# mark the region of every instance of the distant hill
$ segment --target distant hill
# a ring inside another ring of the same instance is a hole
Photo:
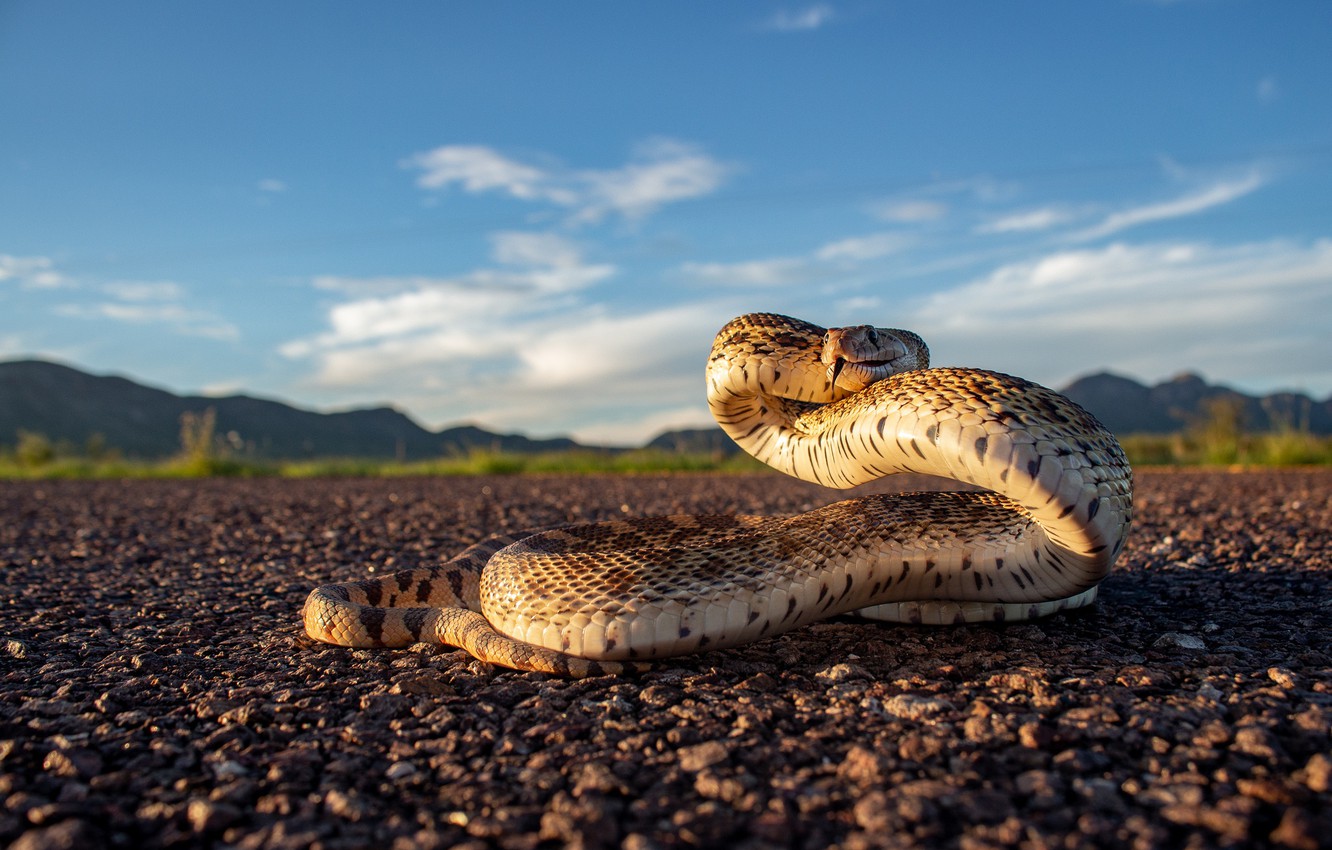
[[[242,456],[264,459],[335,457],[420,460],[484,449],[523,452],[570,449],[578,445],[570,439],[533,440],[523,436],[492,433],[471,425],[430,432],[399,411],[386,407],[327,414],[302,410],[280,402],[241,395],[221,397],[180,396],[115,376],[95,376],[67,366],[39,360],[0,362],[0,446],[14,446],[19,429],[39,433],[56,442],[65,442],[82,449],[97,434],[104,445],[132,458],[153,459],[168,457],[180,450],[180,420],[183,412],[201,413],[210,408],[216,411],[216,432]]]
[[[355,458],[419,460],[462,454],[477,449],[522,453],[565,450],[581,447],[569,438],[534,440],[521,435],[495,433],[467,424],[432,433],[398,410],[385,407],[327,414],[304,410],[280,402],[241,395],[224,397],[180,396],[117,376],[97,376],[45,360],[0,361],[0,447],[14,447],[19,431],[31,431],[81,449],[94,439],[130,458],[159,459],[175,455],[180,450],[180,419],[185,412],[201,413],[210,408],[216,412],[216,432],[239,456],[258,459]],[[1302,394],[1280,393],[1257,398],[1208,383],[1192,373],[1149,387],[1122,376],[1102,373],[1081,378],[1062,390],[1118,434],[1177,432],[1202,416],[1207,400],[1225,396],[1239,400],[1249,430],[1268,430],[1285,425],[1320,434],[1332,434],[1332,399],[1316,401]],[[717,427],[668,431],[652,439],[646,446],[667,452],[729,454],[739,450]]]
[[[1095,416],[1115,434],[1168,434],[1181,431],[1204,417],[1206,402],[1219,398],[1235,398],[1241,407],[1244,427],[1252,431],[1269,431],[1289,427],[1306,430],[1316,434],[1332,434],[1332,398],[1318,402],[1303,394],[1279,393],[1258,397],[1250,396],[1222,386],[1210,385],[1200,376],[1188,373],[1150,387],[1128,378],[1103,372],[1078,379],[1061,391]],[[649,446],[666,450],[731,453],[740,450],[719,428],[668,431],[652,439]]]
[[[684,454],[729,455],[740,451],[739,446],[724,433],[719,427],[672,430],[664,432],[651,439],[643,448],[667,452]]]
[[[1304,394],[1278,393],[1254,397],[1220,385],[1210,385],[1200,376],[1189,372],[1150,387],[1127,378],[1109,373],[1098,373],[1078,379],[1063,389],[1063,393],[1093,414],[1110,430],[1120,435],[1139,433],[1165,434],[1180,431],[1204,417],[1207,403],[1216,399],[1234,399],[1241,408],[1244,428],[1253,432],[1295,428],[1318,434],[1332,434],[1332,398],[1317,401]]]

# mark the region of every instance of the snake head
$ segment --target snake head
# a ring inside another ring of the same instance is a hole
[[[828,329],[824,336],[821,362],[826,365],[829,384],[844,391],[855,392],[894,374],[928,367],[929,359],[928,348],[919,336],[909,331],[861,325]]]

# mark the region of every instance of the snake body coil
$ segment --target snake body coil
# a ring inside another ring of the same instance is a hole
[[[676,516],[593,523],[485,540],[438,567],[315,589],[302,612],[308,633],[319,640],[347,646],[400,646],[424,640],[454,645],[501,666],[579,676],[638,668],[651,659],[743,644],[845,612],[904,622],[943,623],[1025,619],[1091,603],[1125,542],[1132,514],[1132,472],[1116,439],[1083,409],[1051,390],[1014,377],[975,369],[928,368],[928,350],[911,332],[862,326],[828,330],[781,315],[751,314],[729,322],[715,338],[707,374],[709,408],[721,426],[745,450],[782,472],[826,486],[846,488],[898,472],[927,472],[986,490],[859,497],[792,517]]]

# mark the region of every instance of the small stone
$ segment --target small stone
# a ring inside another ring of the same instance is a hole
[[[365,802],[354,792],[346,792],[336,789],[332,789],[324,794],[323,803],[325,808],[330,814],[343,819],[354,822],[364,819],[369,813],[369,809]]]
[[[386,772],[386,776],[391,780],[396,781],[400,781],[408,779],[415,776],[418,772],[417,768],[409,762],[399,761],[390,765]]]
[[[190,802],[187,808],[187,818],[193,830],[198,833],[220,832],[240,818],[240,811],[232,806],[207,800],[195,799]]]
[[[89,824],[80,819],[69,819],[41,828],[27,831],[9,846],[9,850],[83,850],[100,845],[95,832]]]
[[[953,704],[945,700],[933,697],[925,697],[908,694],[898,694],[883,701],[883,708],[887,713],[904,719],[919,721],[954,709]]]
[[[32,699],[25,704],[26,709],[40,716],[51,717],[61,717],[73,715],[78,713],[78,707],[68,701],[57,699]]]
[[[31,657],[31,651],[28,644],[23,641],[16,639],[8,638],[0,642],[0,655],[4,655],[16,659],[26,659]]]
[[[65,750],[54,750],[48,753],[43,763],[43,768],[54,775],[66,778],[82,778],[86,779],[101,773],[103,765],[103,759],[96,751],[80,748]]]
[[[155,653],[150,651],[136,654],[131,657],[130,662],[132,667],[143,672],[157,672],[163,669],[166,665],[164,659]]]
[[[1287,808],[1275,830],[1270,834],[1271,844],[1287,847],[1293,850],[1320,850],[1319,827],[1314,818],[1305,810],[1297,808]]]
[[[1304,783],[1311,790],[1317,793],[1325,793],[1332,789],[1332,757],[1323,753],[1318,753],[1310,757],[1304,768]]]
[[[898,755],[904,759],[921,763],[941,755],[947,747],[946,739],[938,736],[920,733],[913,733],[902,736],[898,742]]]
[[[1125,807],[1117,785],[1113,781],[1098,777],[1084,778],[1078,777],[1073,779],[1073,789],[1085,799],[1092,808],[1106,812],[1123,812]]]
[[[1266,671],[1269,679],[1285,690],[1293,690],[1297,688],[1298,684],[1297,678],[1290,670],[1280,667],[1271,667]]]
[[[872,791],[860,799],[853,807],[853,816],[858,826],[872,833],[889,834],[893,832],[894,825],[892,811],[889,807],[887,796],[881,791]]]
[[[1168,632],[1161,635],[1154,643],[1154,647],[1176,648],[1190,650],[1206,650],[1206,645],[1202,639],[1196,636],[1173,632]]]
[[[1282,806],[1293,805],[1300,801],[1296,797],[1297,792],[1302,794],[1303,789],[1289,786],[1280,781],[1268,778],[1257,779],[1239,778],[1235,783],[1238,790],[1245,796],[1264,802]]]
[[[715,740],[681,748],[678,753],[680,767],[684,770],[694,772],[710,767],[728,759],[728,753],[723,743]]]
[[[1058,774],[1041,770],[1031,770],[1018,775],[1015,782],[1018,792],[1029,796],[1028,806],[1038,809],[1051,809],[1063,803],[1064,782]]]
[[[224,760],[216,765],[213,770],[218,779],[225,780],[238,778],[246,776],[250,773],[250,770],[242,764],[233,760]]]
[[[838,770],[839,775],[859,784],[866,785],[878,785],[883,782],[887,768],[883,761],[873,750],[858,744],[850,748]]]
[[[1018,740],[1022,746],[1032,749],[1045,749],[1051,746],[1056,738],[1055,731],[1048,726],[1037,721],[1030,721],[1021,725],[1018,730]]]
[[[1237,730],[1231,746],[1232,750],[1254,757],[1273,762],[1279,758],[1280,747],[1274,735],[1266,728],[1259,726],[1244,726]]]
[[[438,678],[431,676],[418,676],[401,681],[393,686],[392,692],[396,694],[438,696],[454,695],[455,691],[450,685]]]
[[[1219,702],[1225,694],[1210,683],[1204,683],[1197,689],[1197,695],[1203,698],[1215,702]]]
[[[871,679],[872,677],[868,670],[858,665],[846,663],[839,663],[817,672],[815,678],[834,684],[857,679]]]

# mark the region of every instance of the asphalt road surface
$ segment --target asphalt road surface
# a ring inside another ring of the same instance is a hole
[[[740,648],[669,661],[635,677],[570,681],[492,668],[444,647],[370,651],[326,647],[304,637],[297,614],[313,585],[436,562],[490,533],[625,515],[722,512],[795,513],[846,495],[775,476],[516,477],[379,480],[0,482],[0,847],[294,847],[880,847],[1332,847],[1332,472],[1142,472],[1138,474],[1137,519],[1128,548],[1094,608],[1027,624],[938,628],[882,625],[844,618]],[[934,485],[918,480],[875,485],[873,491]]]

